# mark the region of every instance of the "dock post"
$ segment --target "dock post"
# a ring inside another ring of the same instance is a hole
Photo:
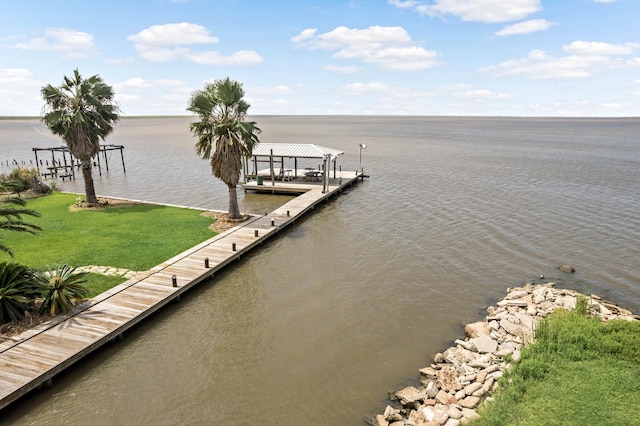
[[[232,243],[232,251],[234,251],[235,253],[236,249],[236,243]]]
[[[174,275],[172,277],[172,283],[173,287],[177,287],[177,277],[178,276]]]
[[[259,231],[256,229],[254,232],[255,238],[258,238],[259,236]]]
[[[205,268],[209,268],[210,267],[209,263],[209,259],[207,256],[204,260],[204,266]]]

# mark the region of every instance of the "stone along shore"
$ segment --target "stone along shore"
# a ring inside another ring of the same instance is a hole
[[[507,289],[507,295],[494,306],[488,307],[485,320],[464,326],[466,337],[455,341],[456,346],[435,355],[434,361],[430,366],[420,369],[422,387],[409,386],[394,393],[391,398],[400,402],[398,407],[387,406],[383,414],[378,414],[372,422],[377,426],[397,426],[404,425],[427,426],[462,426],[478,416],[477,410],[481,404],[491,400],[490,394],[497,389],[497,382],[511,366],[511,362],[519,362],[522,346],[532,342],[536,321],[558,308],[575,309],[579,292],[555,288],[555,282],[536,285],[528,284],[522,287]],[[640,318],[629,311],[602,300],[597,295],[587,296],[589,312],[605,321],[616,319],[636,320]]]

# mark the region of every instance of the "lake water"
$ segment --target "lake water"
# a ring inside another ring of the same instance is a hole
[[[417,382],[418,369],[430,364],[434,355],[463,335],[463,324],[482,319],[485,308],[505,294],[505,289],[540,277],[561,280],[564,286],[595,294],[640,312],[640,119],[599,119],[255,116],[265,142],[313,143],[344,150],[337,164],[354,171],[358,166],[361,142],[363,168],[370,178],[326,204],[230,268],[126,334],[124,342],[106,346],[56,379],[54,387],[32,394],[3,411],[0,424],[185,424],[364,425],[367,416],[383,411],[388,392]],[[126,175],[116,150],[109,161],[110,172],[94,173],[97,194],[223,210],[227,208],[227,188],[212,177],[208,163],[195,157],[188,117],[124,119],[106,142],[125,146]],[[37,120],[0,120],[0,162],[33,160],[31,148],[61,145]],[[287,197],[239,193],[242,211],[264,213],[287,201]],[[80,176],[77,182],[57,183],[62,190],[84,192]],[[576,274],[563,274],[556,267],[564,262],[575,266]]]

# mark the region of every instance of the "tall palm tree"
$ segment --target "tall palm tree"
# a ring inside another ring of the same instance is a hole
[[[204,89],[196,91],[192,94],[187,110],[197,114],[201,121],[190,123],[190,131],[199,139],[195,146],[197,154],[204,159],[210,159],[212,174],[227,185],[229,193],[229,208],[228,217],[233,219],[242,218],[238,205],[236,188],[239,181],[242,168],[242,156],[251,157],[253,147],[259,143],[258,135],[261,131],[254,122],[244,121],[250,106],[244,99],[244,91],[241,84],[228,78],[221,80],[216,80],[212,83],[207,83]]]
[[[100,152],[100,140],[104,140],[112,131],[119,118],[118,114],[119,108],[114,98],[114,92],[111,86],[105,84],[99,74],[84,79],[76,68],[71,78],[64,76],[63,84],[59,87],[48,85],[41,89],[41,94],[45,102],[42,119],[52,133],[62,138],[72,155],[81,161],[85,185],[86,201],[90,204],[97,204],[97,200],[92,176],[91,159]]]
[[[26,204],[25,200],[17,197],[10,197],[6,198],[0,199],[0,230],[16,231],[21,232],[26,232],[36,235],[38,231],[43,230],[39,226],[22,221],[22,215],[27,215],[37,217],[41,216],[38,212],[27,208],[23,208]],[[0,242],[0,251],[7,253],[13,258],[12,250]],[[16,205],[20,207],[10,207],[9,204]]]

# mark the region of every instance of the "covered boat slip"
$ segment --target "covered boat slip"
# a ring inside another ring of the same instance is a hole
[[[327,191],[330,185],[340,186],[343,180],[351,180],[357,176],[357,172],[343,172],[341,166],[337,165],[338,156],[343,154],[343,151],[313,144],[296,144],[262,143],[256,146],[249,161],[245,166],[243,189],[248,190],[276,193],[301,193],[322,185],[323,192]],[[254,171],[249,172],[250,165]],[[264,165],[269,165],[265,169]]]

